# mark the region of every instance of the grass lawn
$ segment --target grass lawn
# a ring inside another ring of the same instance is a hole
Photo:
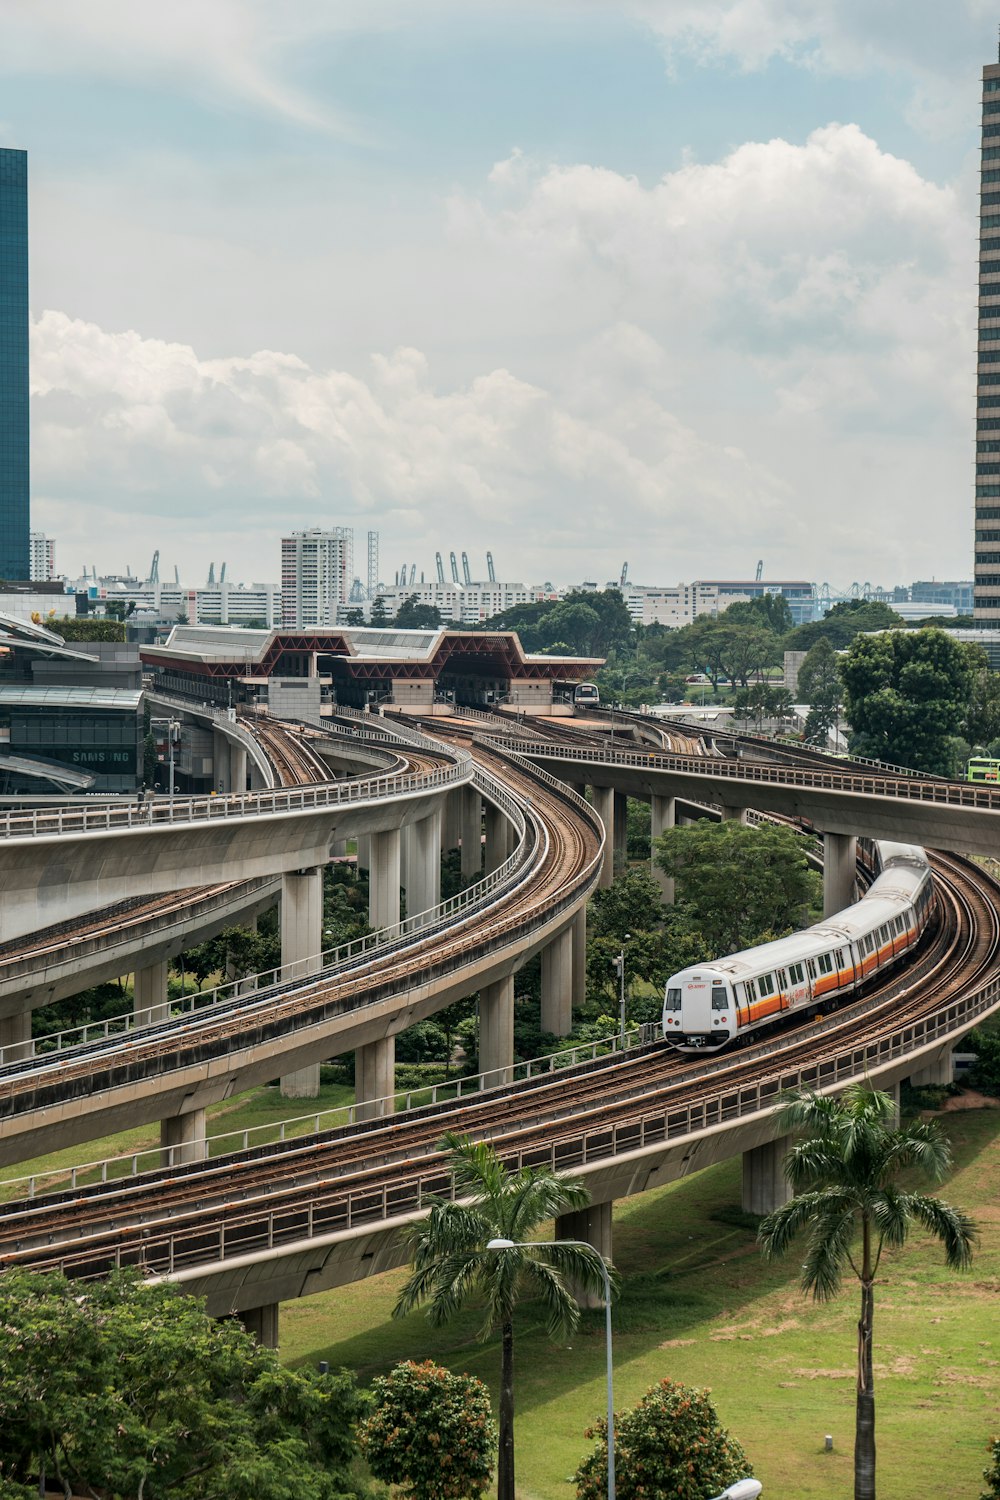
[[[859,1300],[853,1283],[835,1303],[816,1306],[798,1292],[796,1251],[778,1266],[764,1266],[739,1212],[739,1159],[621,1204],[615,1210],[615,1261],[625,1281],[614,1321],[615,1406],[625,1409],[663,1375],[711,1389],[722,1420],[743,1443],[764,1486],[764,1500],[839,1500],[852,1492],[855,1325]],[[940,1250],[918,1232],[903,1252],[884,1257],[876,1293],[875,1341],[879,1498],[887,1500],[933,1495],[936,1500],[977,1500],[989,1436],[1000,1428],[1000,1110],[974,1110],[944,1115],[958,1167],[940,1193],[978,1218],[982,1236],[971,1273],[948,1273]],[[518,1494],[525,1500],[560,1500],[576,1493],[568,1478],[589,1447],[582,1430],[602,1411],[605,1399],[603,1313],[588,1313],[570,1348],[550,1345],[530,1305],[519,1316],[516,1338]],[[392,1323],[390,1311],[404,1273],[397,1272],[281,1307],[281,1354],[289,1362],[324,1359],[356,1370],[364,1382],[399,1359],[429,1357],[481,1376],[496,1394],[499,1352],[496,1340],[480,1346],[472,1313],[443,1331],[431,1330],[422,1313]],[[827,1432],[835,1438],[832,1455],[822,1451]]]

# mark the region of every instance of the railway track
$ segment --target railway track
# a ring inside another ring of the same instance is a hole
[[[491,1139],[502,1155],[520,1163],[542,1159],[569,1167],[613,1155],[616,1147],[629,1149],[648,1121],[694,1114],[724,1118],[725,1100],[777,1095],[786,1082],[810,1075],[820,1084],[833,1055],[866,1056],[873,1048],[975,990],[995,969],[1000,948],[999,889],[989,877],[951,856],[934,856],[941,908],[939,926],[901,976],[896,973],[865,998],[816,1024],[705,1063],[657,1046],[635,1054],[525,1081],[512,1090],[415,1111],[404,1118],[339,1129],[304,1141],[288,1142],[30,1203],[10,1203],[0,1208],[0,1265],[58,1266],[73,1275],[99,1275],[115,1264],[139,1264],[147,1273],[163,1273],[335,1230],[360,1221],[374,1222],[414,1209],[427,1193],[450,1190],[436,1144],[445,1128]]]

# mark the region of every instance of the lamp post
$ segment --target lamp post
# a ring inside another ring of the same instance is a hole
[[[626,1027],[626,1000],[625,977],[625,951],[624,944],[630,940],[630,934],[626,933],[623,939],[623,945],[621,950],[614,960],[619,979],[620,1029],[620,1043],[624,1050]]]
[[[174,753],[176,740],[180,731],[180,721],[172,718],[165,719],[161,718],[150,718],[150,725],[159,724],[166,724],[168,728],[167,736],[168,750],[168,777],[169,797],[173,799],[175,790],[174,767]]]
[[[603,1277],[605,1300],[606,1362],[607,1407],[608,1484],[607,1491],[608,1500],[615,1500],[614,1429],[613,1372],[611,1314],[611,1283],[606,1261],[593,1246],[584,1241],[570,1239],[557,1241],[558,1245],[583,1249],[593,1255]],[[512,1241],[504,1238],[494,1238],[487,1242],[486,1249],[493,1251],[536,1248],[533,1244]]]

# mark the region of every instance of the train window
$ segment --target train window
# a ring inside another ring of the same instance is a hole
[[[724,985],[713,985],[711,993],[711,1008],[715,1011],[722,1011],[729,1008],[728,992]]]
[[[670,988],[666,990],[665,1009],[672,1011],[679,1011],[681,1008],[682,993],[680,988]]]
[[[773,994],[775,990],[773,975],[766,974],[759,977],[758,982],[762,998],[763,997]]]
[[[840,950],[838,957],[840,967],[845,969],[849,967],[849,958],[848,953],[844,950]]]
[[[807,971],[810,979],[815,979],[817,976],[817,966],[814,959],[807,960]]]
[[[821,973],[828,974],[832,973],[833,963],[830,955],[825,953],[818,956],[818,965]]]
[[[804,979],[804,973],[802,964],[797,963],[790,966],[789,973],[791,983],[796,984],[801,984]]]

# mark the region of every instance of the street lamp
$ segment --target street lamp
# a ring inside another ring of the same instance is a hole
[[[599,1267],[604,1281],[605,1305],[607,1411],[608,1484],[607,1489],[608,1500],[615,1500],[614,1424],[613,1375],[611,1313],[611,1283],[607,1265],[604,1259],[592,1245],[580,1240],[569,1239],[557,1241],[558,1245],[584,1249],[591,1253]],[[517,1242],[504,1238],[494,1238],[487,1242],[486,1249],[493,1251],[536,1248],[534,1244]],[[733,1500],[753,1500],[749,1493],[744,1496],[736,1496]]]
[[[746,1478],[732,1484],[714,1500],[754,1500],[761,1494],[762,1488],[761,1482],[752,1478]]]
[[[623,1049],[625,1044],[626,1022],[625,958],[625,951],[624,944],[630,940],[630,934],[626,933],[623,939],[623,945],[621,950],[614,960],[619,979],[620,1023],[620,1042]]]
[[[171,800],[174,796],[175,787],[174,774],[174,754],[175,746],[180,733],[180,721],[172,718],[150,718],[150,725],[164,724],[168,726],[167,740],[168,746],[169,793]]]

